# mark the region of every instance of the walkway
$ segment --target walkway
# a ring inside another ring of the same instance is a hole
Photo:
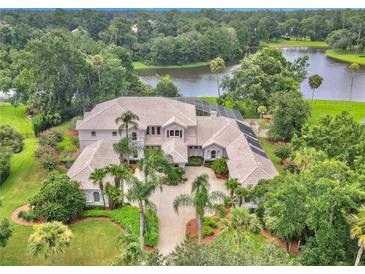
[[[189,179],[184,183],[174,186],[164,186],[162,192],[158,191],[155,192],[152,198],[157,207],[157,212],[159,219],[159,236],[158,249],[162,255],[167,255],[180,243],[185,239],[185,229],[188,221],[195,217],[195,212],[193,208],[184,207],[179,210],[179,214],[176,213],[173,208],[173,202],[175,198],[181,194],[186,194],[191,192],[191,182],[198,176],[205,173],[209,175],[209,182],[211,186],[211,191],[221,191],[227,194],[228,193],[224,185],[224,180],[217,179],[211,169],[204,167],[186,167],[186,172],[185,177]]]

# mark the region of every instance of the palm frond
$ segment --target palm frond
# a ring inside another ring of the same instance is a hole
[[[194,205],[194,203],[192,197],[188,194],[182,194],[175,198],[174,203],[173,201],[173,206],[176,213],[179,213],[179,208],[183,206],[186,207],[190,207]]]

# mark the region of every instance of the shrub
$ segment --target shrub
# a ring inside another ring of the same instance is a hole
[[[61,115],[59,113],[51,114],[53,115],[42,113],[38,113],[37,115],[33,116],[32,120],[33,130],[36,136],[39,136],[40,133],[45,130],[53,126],[57,125],[61,123],[62,119]]]
[[[25,212],[27,211],[20,211],[17,216],[18,217],[23,219],[28,222],[30,222],[38,220],[41,217],[33,210],[28,210],[30,211]]]
[[[293,151],[291,145],[286,143],[280,143],[282,144],[275,145],[273,151],[276,156],[281,160],[281,163],[286,159],[290,157]]]
[[[39,140],[38,141],[40,145],[49,145],[53,147],[56,147],[58,143],[62,141],[63,139],[63,135],[58,132],[52,129],[48,129],[40,134],[39,136]]]
[[[15,153],[22,151],[23,147],[23,136],[11,127],[8,125],[2,125],[4,126],[0,126],[0,147],[8,147]]]
[[[166,176],[165,183],[168,185],[177,185],[183,181],[183,176],[184,178],[185,171],[183,168],[179,167],[175,167],[168,171]]]
[[[58,159],[58,153],[56,149],[53,146],[49,145],[43,145],[39,146],[35,153],[36,157],[39,158],[40,163],[43,169],[45,169],[49,171],[54,170],[59,162]]]
[[[213,228],[212,228],[209,226],[204,226],[203,224],[202,233],[203,238],[208,237],[214,235],[214,231]]]
[[[204,161],[203,157],[197,156],[193,156],[189,157],[187,166],[202,166],[204,162]]]
[[[204,217],[203,220],[203,225],[206,225],[211,227],[212,228],[217,228],[218,226],[218,222],[219,220],[215,217],[211,217],[207,216],[209,217]]]
[[[221,158],[213,161],[210,165],[210,166],[213,170],[215,172],[222,175],[228,175],[228,168],[226,160],[227,159]]]
[[[0,145],[0,186],[6,180],[9,175],[10,171],[10,162],[11,156],[12,154],[10,149],[6,147],[1,147]]]
[[[80,214],[83,217],[108,217],[117,223],[122,227],[137,237],[139,236],[139,209],[134,206],[124,206],[124,207],[110,211],[111,210],[100,210],[96,209],[92,210],[86,210]],[[145,245],[153,247],[157,246],[158,240],[158,219],[156,215],[151,211],[146,211],[147,231],[145,237]]]
[[[85,194],[81,191],[78,183],[70,180],[68,176],[59,172],[51,172],[46,181],[44,181],[38,194],[30,200],[30,204],[35,214],[46,219],[48,221],[60,221],[66,223],[79,215],[86,206]]]

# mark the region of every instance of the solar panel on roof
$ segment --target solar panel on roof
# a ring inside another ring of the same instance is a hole
[[[255,153],[260,155],[268,159],[269,159],[268,155],[263,151],[260,150],[254,147],[251,147],[251,150]]]
[[[236,110],[229,109],[217,104],[212,103],[192,97],[178,97],[174,98],[171,98],[178,101],[187,103],[195,105],[196,110],[199,111],[204,112],[209,115],[212,111],[216,111],[218,115],[239,120],[243,120],[241,113]]]

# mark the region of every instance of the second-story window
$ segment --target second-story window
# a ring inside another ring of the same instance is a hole
[[[135,140],[133,141],[137,140],[137,134],[138,133],[134,132],[132,134],[132,140]]]
[[[91,131],[91,136],[94,137],[96,136],[96,132],[95,131]]]
[[[160,135],[161,133],[161,127],[159,125],[157,128],[157,135]]]
[[[174,136],[174,130],[170,130],[170,136]]]
[[[113,131],[112,134],[113,137],[116,137],[117,136],[117,132],[115,131]]]
[[[148,125],[146,133],[148,136],[150,133],[150,127]]]

